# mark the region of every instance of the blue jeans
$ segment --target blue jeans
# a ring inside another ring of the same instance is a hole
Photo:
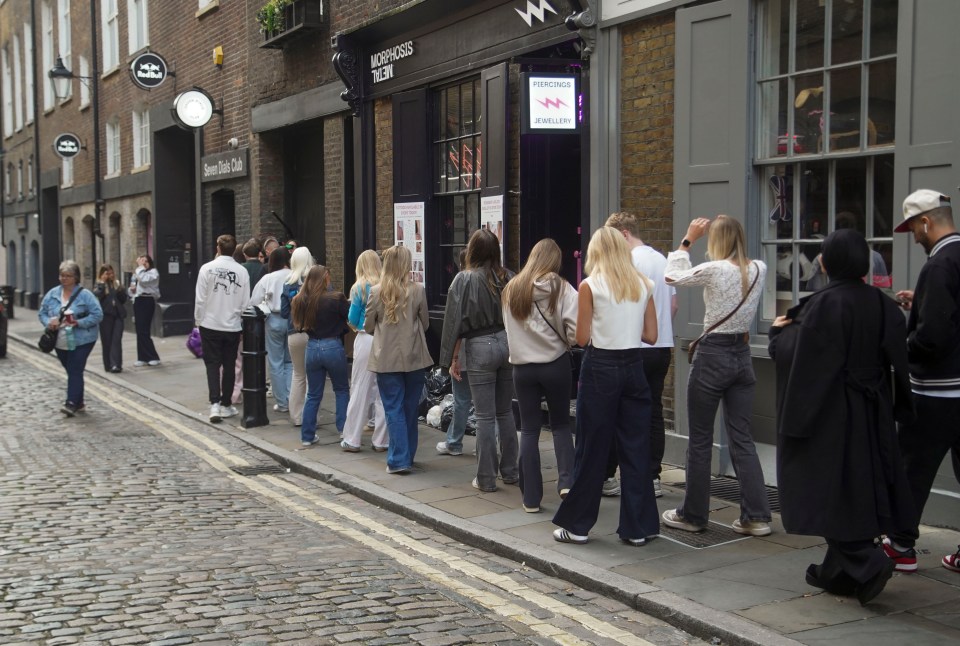
[[[469,378],[467,373],[464,369],[461,373],[461,381],[451,378],[452,393],[454,397],[452,419],[447,431],[446,442],[448,449],[455,452],[462,451],[463,439],[465,433],[467,420],[469,416],[472,399]]]
[[[265,342],[270,371],[273,396],[278,406],[282,408],[287,408],[293,367],[288,345],[288,321],[278,314],[273,312],[266,320],[266,331]]]
[[[66,371],[68,380],[67,389],[67,402],[78,407],[84,405],[84,371],[87,360],[96,342],[86,344],[77,346],[71,351],[55,349],[58,358]]]
[[[554,524],[580,535],[587,535],[597,521],[607,460],[612,446],[616,445],[620,463],[622,495],[617,533],[623,539],[647,538],[659,533],[659,517],[650,474],[650,441],[651,399],[649,387],[643,369],[640,349],[607,350],[587,347],[581,368],[577,403],[578,427],[574,484],[553,519]]]
[[[345,349],[339,339],[333,338],[309,339],[305,355],[305,369],[307,377],[307,396],[304,404],[301,431],[301,439],[305,442],[313,441],[316,435],[317,418],[323,395],[327,373],[330,377],[336,399],[336,425],[338,432],[342,432],[345,422],[349,398],[348,370]]]
[[[418,445],[418,418],[417,411],[425,380],[425,369],[420,369],[409,372],[377,373],[377,382],[383,404],[389,439],[389,445],[386,461],[388,469],[412,468]]]

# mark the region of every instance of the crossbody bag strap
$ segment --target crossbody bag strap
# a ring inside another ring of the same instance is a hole
[[[559,333],[559,332],[550,322],[545,316],[538,303],[534,300],[534,304],[537,310],[540,314],[543,319],[554,333],[557,335],[567,348],[567,352],[571,350],[570,346],[567,342],[565,337]]]
[[[64,320],[66,310],[68,310],[75,300],[79,294],[84,288],[78,284],[75,290],[66,304],[61,307],[59,315],[59,320],[62,324],[63,318]]]
[[[688,353],[692,354],[692,351],[701,340],[731,318],[745,303],[751,293],[759,278],[760,274],[759,266],[757,268],[757,273],[746,293],[736,307],[732,310],[720,320],[712,325],[706,330],[695,340],[689,345]],[[750,263],[755,265],[755,262]]]

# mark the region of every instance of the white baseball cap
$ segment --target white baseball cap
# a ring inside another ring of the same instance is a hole
[[[950,197],[944,195],[937,191],[926,189],[919,189],[908,196],[903,203],[903,211],[904,221],[894,229],[895,232],[905,232],[909,230],[909,221],[915,217],[941,207],[951,207]]]

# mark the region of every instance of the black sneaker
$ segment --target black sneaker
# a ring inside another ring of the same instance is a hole
[[[78,412],[78,408],[71,402],[67,402],[63,405],[62,405],[60,410],[65,416],[69,417],[73,417]]]

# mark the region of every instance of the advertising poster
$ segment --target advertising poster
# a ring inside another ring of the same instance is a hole
[[[413,280],[425,287],[424,212],[424,202],[412,202],[410,203],[394,203],[395,243],[399,246],[404,246],[410,250],[412,258],[412,272]]]
[[[504,232],[503,209],[503,195],[492,196],[482,197],[480,206],[481,228],[491,230],[497,237],[500,244],[501,262],[504,262]]]

